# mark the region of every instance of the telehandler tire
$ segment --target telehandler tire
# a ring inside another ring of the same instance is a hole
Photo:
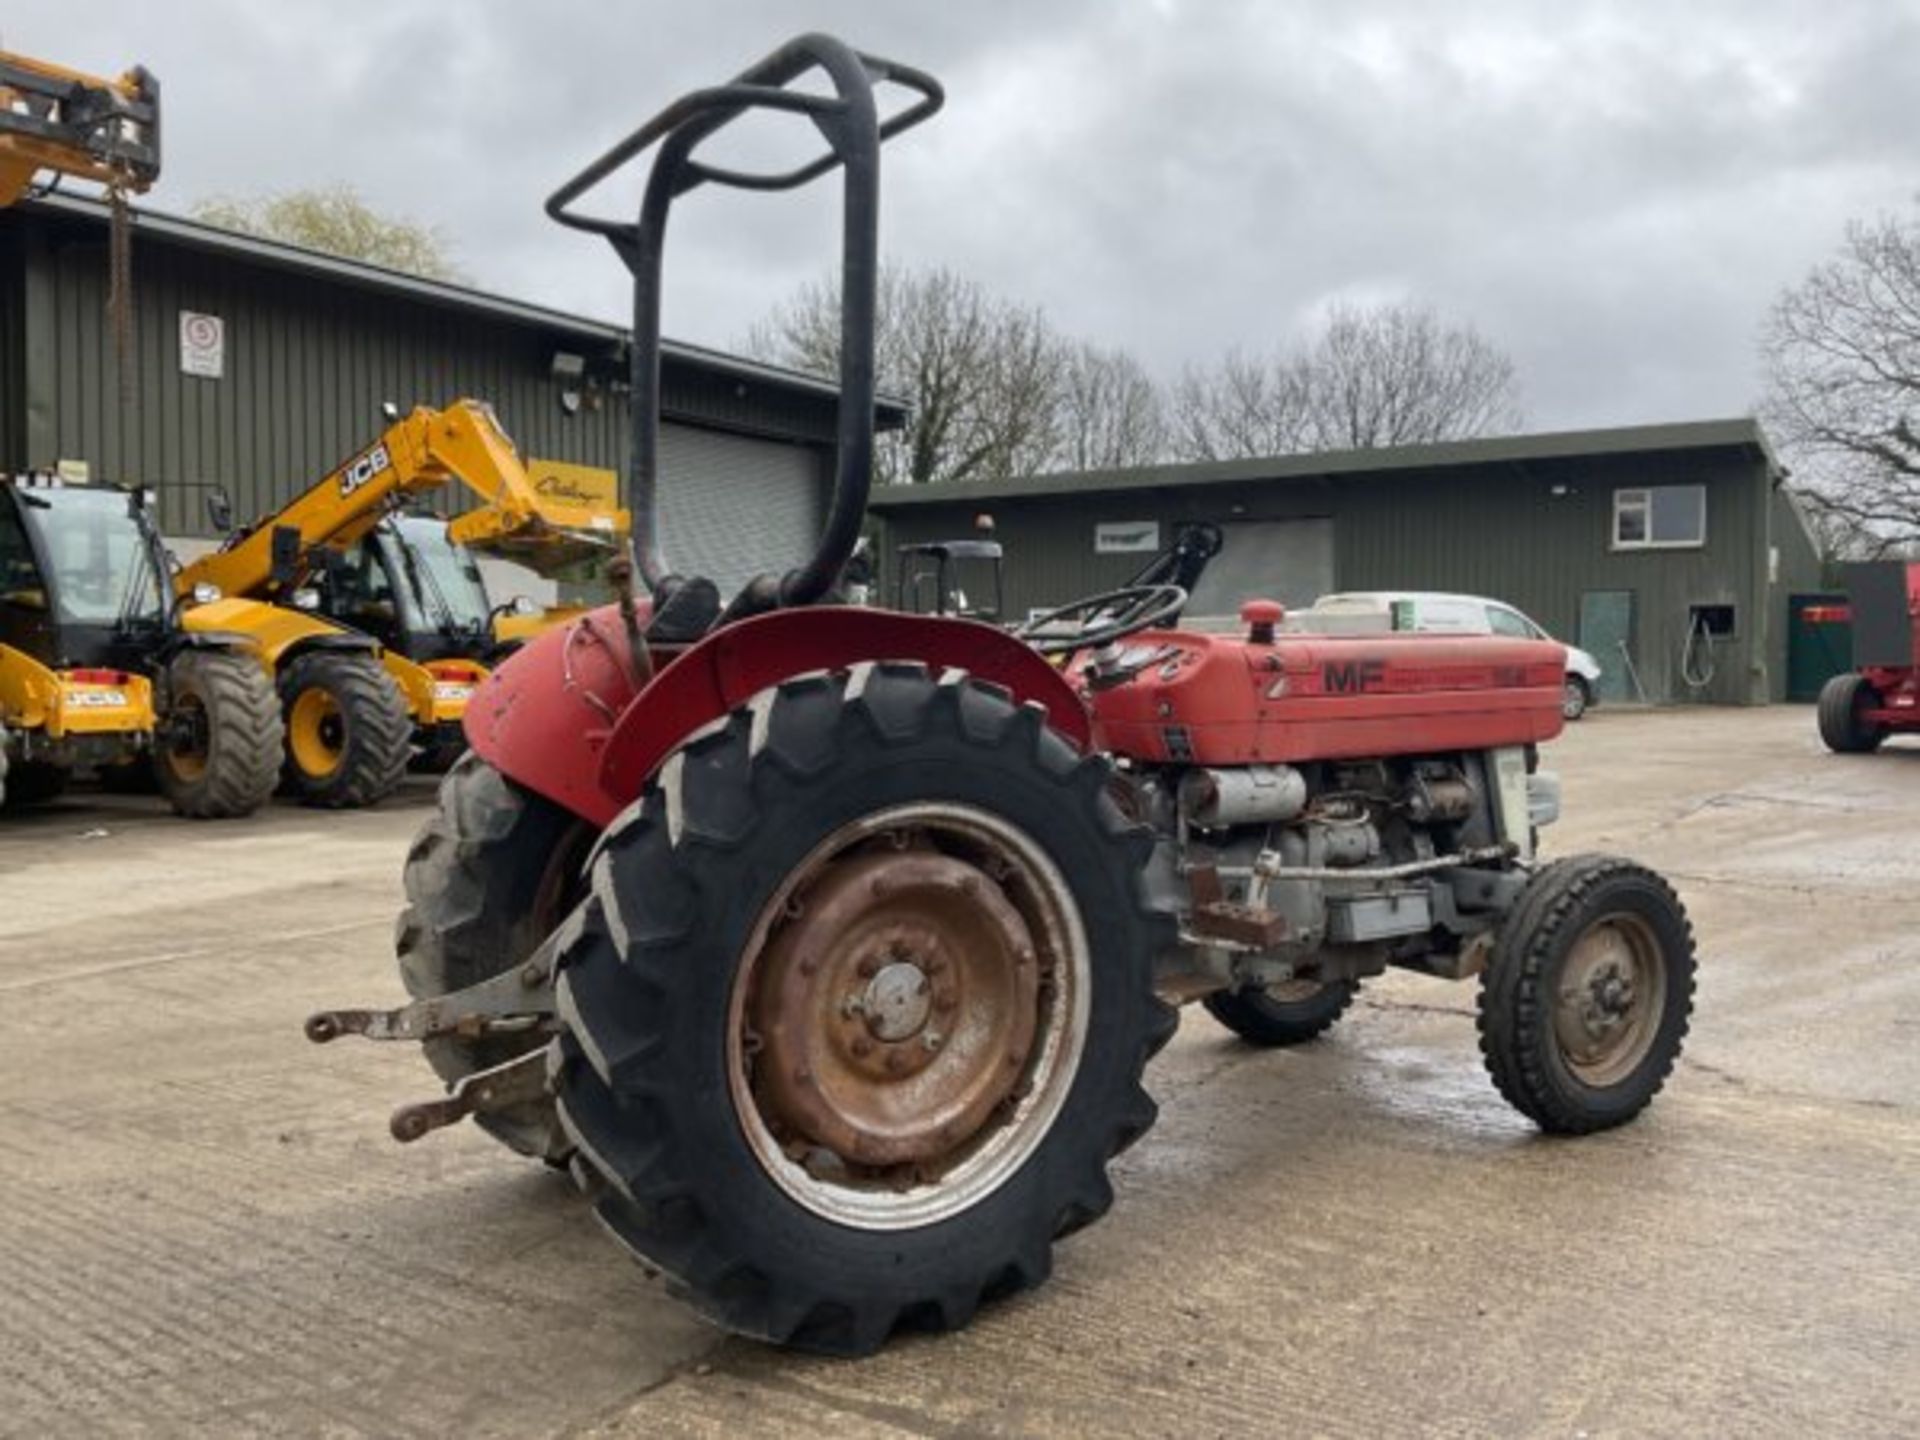
[[[277,781],[282,745],[281,718],[273,687],[253,657],[236,651],[188,650],[176,657],[169,668],[167,688],[171,698],[167,732],[179,731],[177,740],[161,739],[152,761],[160,789],[178,814],[195,819],[236,818],[255,812],[271,798]]]
[[[370,806],[394,791],[404,779],[411,750],[412,721],[399,689],[375,658],[365,653],[318,650],[298,656],[280,672],[278,687],[286,729],[285,760],[281,775],[281,792],[311,807],[340,809]]]
[[[1865,677],[1856,673],[1844,673],[1830,677],[1820,691],[1817,706],[1817,724],[1822,741],[1834,753],[1869,753],[1878,749],[1886,737],[1885,728],[1862,721],[1860,711],[1879,702],[1879,695]]]
[[[1625,858],[1587,854],[1555,862],[1535,873],[1497,933],[1489,963],[1481,978],[1478,1024],[1482,1054],[1500,1094],[1548,1134],[1584,1134],[1620,1125],[1640,1114],[1663,1086],[1681,1051],[1689,1024],[1696,964],[1692,929],[1683,906],[1663,877]]]
[[[1284,1047],[1308,1042],[1328,1030],[1350,1006],[1360,986],[1357,980],[1312,981],[1299,980],[1260,989],[1217,992],[1204,998],[1204,1007],[1220,1022],[1247,1043],[1264,1047]]]
[[[559,983],[555,1078],[562,1122],[577,1145],[573,1169],[612,1233],[714,1322],[739,1333],[829,1354],[865,1355],[901,1328],[958,1330],[982,1302],[1039,1285],[1049,1274],[1053,1241],[1103,1215],[1112,1202],[1107,1163],[1149,1128],[1157,1113],[1140,1075],[1176,1022],[1152,989],[1154,955],[1176,939],[1173,921],[1147,898],[1148,835],[1125,820],[1107,793],[1109,762],[1083,754],[1003,691],[907,662],[789,679],[689,739],[606,835],[592,865],[593,896],[569,919]]]
[[[71,774],[68,768],[43,761],[20,761],[14,763],[7,775],[5,802],[9,807],[18,808],[51,802],[64,794],[69,786]]]
[[[572,910],[587,888],[582,867],[596,831],[587,822],[503,776],[478,755],[468,751],[442,779],[436,811],[418,833],[407,856],[403,878],[407,903],[397,920],[395,941],[401,979],[412,998],[431,998],[476,984],[523,963]],[[477,1115],[477,1123],[512,1150],[559,1164],[570,1151],[549,1099]],[[477,1069],[495,1066],[546,1043],[545,1035],[429,1038],[423,1045],[428,1062],[449,1085]]]

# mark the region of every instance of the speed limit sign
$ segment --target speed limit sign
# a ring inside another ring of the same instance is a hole
[[[222,378],[224,367],[224,322],[218,315],[182,310],[179,315],[180,368],[183,374],[217,379]]]

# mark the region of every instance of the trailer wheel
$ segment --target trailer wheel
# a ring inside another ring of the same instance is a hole
[[[227,651],[187,650],[175,658],[168,671],[170,707],[157,738],[154,766],[160,789],[178,814],[191,818],[233,818],[253,813],[271,797],[276,783],[282,745],[282,724],[273,689],[258,663],[250,655]]]
[[[1862,711],[1880,704],[1880,695],[1864,676],[1857,673],[1845,673],[1830,677],[1818,696],[1817,720],[1820,736],[1828,748],[1835,753],[1866,753],[1877,750],[1886,737],[1886,728],[1864,721]]]
[[[586,886],[581,868],[596,831],[580,818],[510,780],[471,751],[455,763],[440,785],[437,809],[415,837],[402,874],[407,903],[397,920],[395,941],[401,979],[412,997],[429,998],[477,984],[525,961],[581,898]],[[494,1066],[545,1043],[545,1036],[531,1032],[523,1036],[431,1037],[423,1047],[430,1065],[449,1084],[478,1069]],[[477,1123],[513,1150],[558,1163],[570,1148],[556,1125],[550,1099],[478,1115]]]
[[[1204,1007],[1221,1023],[1246,1042],[1263,1047],[1285,1047],[1310,1041],[1328,1030],[1350,1006],[1360,986],[1356,980],[1318,981],[1304,978],[1258,989],[1214,992],[1203,1000]]]
[[[412,721],[400,691],[376,659],[364,653],[321,650],[303,654],[282,670],[278,686],[286,725],[285,761],[282,772],[281,790],[308,805],[323,808],[352,808],[372,805],[396,789],[404,778],[411,748]]]
[[[1535,875],[1502,925],[1481,982],[1478,1019],[1482,1055],[1501,1095],[1548,1133],[1583,1134],[1622,1124],[1636,1116],[1661,1089],[1681,1051],[1689,1023],[1696,965],[1691,924],[1679,900],[1662,876],[1627,860],[1592,854],[1554,863]]]
[[[913,664],[885,663],[790,680],[688,740],[604,839],[562,959],[555,1073],[561,1119],[578,1146],[574,1169],[612,1233],[709,1317],[732,1331],[832,1354],[868,1354],[898,1328],[959,1329],[982,1301],[1038,1285],[1050,1271],[1052,1241],[1104,1214],[1113,1199],[1105,1167],[1156,1118],[1140,1074],[1175,1022],[1151,989],[1154,954],[1175,939],[1172,920],[1148,901],[1143,878],[1152,843],[1107,797],[1108,762],[1082,754],[1002,691]]]
[[[62,796],[68,788],[71,776],[68,768],[44,761],[20,761],[14,763],[7,775],[4,803],[14,808],[48,803]]]

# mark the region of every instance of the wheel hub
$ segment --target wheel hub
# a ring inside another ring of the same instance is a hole
[[[961,1159],[1010,1112],[1034,1046],[1044,1005],[1041,955],[1025,917],[991,875],[964,859],[932,850],[882,847],[833,860],[788,905],[788,917],[761,957],[748,1010],[755,1100],[788,1157],[815,1171],[855,1167],[866,1172],[903,1169],[906,1182],[931,1181]]]
[[[1617,915],[1598,920],[1579,937],[1567,956],[1554,1012],[1554,1030],[1563,1058],[1576,1078],[1595,1087],[1612,1084],[1631,1071],[1647,1055],[1658,1029],[1663,1006],[1660,987],[1661,959],[1658,943],[1637,916]]]
[[[897,959],[881,966],[855,1004],[871,1036],[885,1042],[900,1042],[922,1032],[932,1009],[931,981],[921,967],[909,959]]]

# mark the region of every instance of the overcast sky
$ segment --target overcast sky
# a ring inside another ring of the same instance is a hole
[[[623,316],[625,275],[605,244],[546,222],[539,206],[552,187],[678,92],[723,79],[797,30],[815,27],[936,73],[949,91],[944,113],[889,147],[883,169],[883,249],[895,261],[945,264],[1048,313],[1063,331],[1131,349],[1164,377],[1235,346],[1260,351],[1309,324],[1331,301],[1410,297],[1475,325],[1516,358],[1532,429],[1743,413],[1757,390],[1752,337],[1772,296],[1835,246],[1847,217],[1908,208],[1920,187],[1920,0],[1639,3],[1094,0],[943,4],[683,0],[675,4],[450,4],[440,1],[7,0],[0,46],[99,72],[144,62],[164,84],[165,174],[150,203],[179,211],[201,198],[350,181],[377,207],[440,227],[462,268],[481,287],[606,317]],[[700,194],[677,211],[669,257],[669,334],[726,346],[794,285],[825,270],[832,242],[830,192],[804,199]]]

